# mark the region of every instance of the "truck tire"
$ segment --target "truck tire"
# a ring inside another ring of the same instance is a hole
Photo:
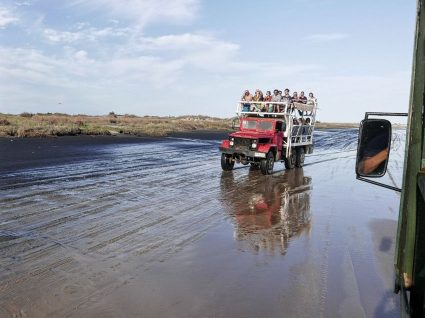
[[[307,145],[305,152],[307,154],[312,154],[314,150],[314,146],[312,145],[308,146]]]
[[[273,170],[274,162],[274,156],[272,152],[269,152],[266,157],[266,159],[261,160],[260,164],[260,168],[261,172],[265,175],[272,174]]]
[[[221,166],[224,171],[231,171],[233,169],[234,165],[234,161],[228,156],[225,155],[227,154],[222,153],[221,160]]]
[[[300,168],[303,167],[305,158],[305,154],[304,147],[297,147],[296,150],[296,161],[295,165]]]
[[[284,160],[285,168],[288,169],[293,169],[295,167],[296,161],[296,155],[297,153],[295,147],[294,149],[293,147],[291,156],[289,158],[285,158]]]

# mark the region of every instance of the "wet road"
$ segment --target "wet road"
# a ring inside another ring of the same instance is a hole
[[[315,153],[307,157],[305,168],[285,171],[282,164],[275,164],[275,173],[269,177],[240,165],[234,172],[223,173],[220,167],[217,135],[200,139],[190,138],[145,139],[76,137],[53,139],[0,140],[0,256],[0,317],[351,317],[398,317],[398,297],[392,294],[393,278],[393,254],[399,197],[395,192],[355,180],[354,170],[357,130],[327,130],[317,132]],[[396,131],[389,174],[384,181],[400,186],[404,133]]]

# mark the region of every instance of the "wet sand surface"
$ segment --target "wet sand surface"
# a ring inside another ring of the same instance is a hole
[[[398,213],[399,195],[393,191],[357,181],[354,172],[357,130],[323,130],[317,132],[315,153],[307,157],[305,168],[287,171],[281,163],[275,164],[275,173],[269,177],[241,165],[231,172],[221,172],[218,135],[184,136],[161,139],[101,137],[72,137],[52,139],[0,139],[0,317],[367,317],[399,317],[398,295],[393,294],[393,260]],[[388,176],[383,181],[400,186],[404,133],[396,130]]]

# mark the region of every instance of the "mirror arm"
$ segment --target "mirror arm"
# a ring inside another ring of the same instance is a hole
[[[366,112],[365,115],[365,119],[368,119],[370,115],[371,116],[399,116],[403,117],[404,116],[408,116],[408,113],[400,113],[382,112]]]
[[[389,189],[399,192],[401,192],[401,189],[396,187],[381,183],[375,181],[359,176],[356,177],[356,178],[361,181],[362,181],[376,185]]]

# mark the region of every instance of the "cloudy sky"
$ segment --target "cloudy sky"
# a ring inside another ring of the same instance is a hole
[[[412,59],[416,4],[415,0],[376,0],[372,1],[308,0],[225,1],[220,0],[0,0],[0,113],[53,112],[104,114],[110,111],[143,115],[170,115],[199,114],[230,118],[234,114],[235,104],[244,89],[272,90],[276,88],[316,92],[320,105],[318,119],[324,121],[351,122],[360,120],[365,111],[407,111]]]

